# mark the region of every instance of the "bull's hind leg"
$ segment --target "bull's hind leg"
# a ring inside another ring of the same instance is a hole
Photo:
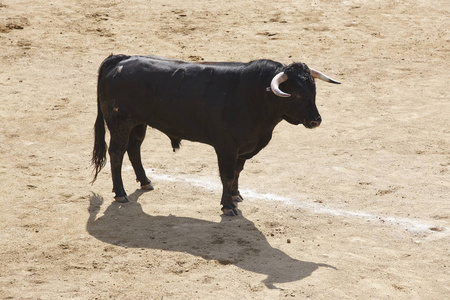
[[[112,126],[108,126],[110,130],[111,139],[110,141],[110,145],[108,150],[110,157],[111,170],[113,183],[113,191],[115,194],[115,200],[123,203],[128,202],[127,196],[124,188],[121,173],[122,166],[123,160],[124,155],[128,147],[129,138],[132,127],[125,123],[117,124],[117,123]]]
[[[142,124],[135,127],[130,134],[127,152],[132,165],[136,175],[136,179],[140,184],[142,189],[149,190],[153,190],[153,186],[147,176],[141,160],[141,146],[146,134],[147,126],[146,124]]]

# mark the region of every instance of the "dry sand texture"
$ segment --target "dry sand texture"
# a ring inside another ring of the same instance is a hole
[[[5,299],[149,299],[443,299],[450,294],[450,224],[450,136],[449,51],[450,5],[448,1],[336,1],[254,1],[68,0],[0,0],[0,154],[0,176],[2,200],[0,204],[0,298]],[[289,63],[300,60],[342,82],[340,86],[317,82],[317,102],[324,121],[316,131],[280,123],[269,146],[247,164],[240,181],[246,201],[240,205],[241,217],[231,218],[220,217],[220,186],[214,150],[205,145],[185,141],[180,152],[172,153],[168,137],[150,128],[143,146],[143,160],[157,189],[143,194],[136,184],[128,160],[124,167],[124,181],[132,202],[123,206],[112,202],[110,171],[106,168],[92,187],[89,161],[93,143],[93,125],[96,114],[96,77],[99,64],[108,54],[153,54],[186,60],[239,61],[267,58]]]

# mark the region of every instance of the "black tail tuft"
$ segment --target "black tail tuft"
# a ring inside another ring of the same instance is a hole
[[[99,103],[98,106],[98,113],[94,128],[95,133],[94,146],[91,162],[94,167],[95,174],[93,179],[91,183],[94,183],[99,173],[106,164],[106,159],[107,145],[105,141],[105,124]]]

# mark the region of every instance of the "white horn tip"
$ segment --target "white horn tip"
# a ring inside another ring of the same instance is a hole
[[[310,72],[312,76],[313,77],[330,83],[337,84],[341,84],[341,83],[333,79],[318,71],[311,68],[310,67]]]
[[[337,84],[341,84],[341,82],[339,82],[330,78],[328,81],[330,83]]]

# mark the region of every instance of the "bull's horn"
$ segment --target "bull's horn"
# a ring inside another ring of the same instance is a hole
[[[310,68],[310,72],[312,77],[320,79],[327,82],[337,84],[341,84],[341,83],[335,80],[316,70]]]
[[[274,76],[274,77],[271,82],[271,89],[273,93],[277,96],[282,97],[290,97],[291,95],[280,90],[279,85],[284,82],[288,80],[288,75],[287,75],[283,72],[281,72]]]

